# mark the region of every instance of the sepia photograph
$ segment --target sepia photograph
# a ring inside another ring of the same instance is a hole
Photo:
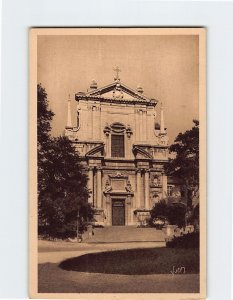
[[[30,192],[30,213],[29,217],[30,233],[30,298],[120,299],[124,298],[139,299],[205,299],[206,295],[206,83],[206,28],[31,28],[30,33],[30,131]]]

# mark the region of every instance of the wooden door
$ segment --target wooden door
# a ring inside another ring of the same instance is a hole
[[[123,199],[113,199],[112,202],[112,225],[115,226],[124,226],[125,224],[125,200]]]

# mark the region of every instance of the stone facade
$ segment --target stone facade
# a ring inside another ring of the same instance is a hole
[[[75,95],[75,100],[77,101],[76,124],[72,127],[70,107],[70,98],[68,102],[68,108],[67,125],[64,134],[69,137],[74,144],[82,162],[83,170],[88,176],[88,186],[90,193],[89,202],[95,209],[95,218],[97,223],[104,226],[119,225],[134,225],[144,221],[149,215],[150,210],[155,203],[167,195],[167,178],[164,173],[164,165],[168,159],[168,139],[164,124],[162,108],[160,115],[160,125],[158,125],[156,108],[159,101],[145,96],[141,86],[134,90],[123,84],[117,74],[114,82],[99,89],[93,80],[87,93],[80,92]]]

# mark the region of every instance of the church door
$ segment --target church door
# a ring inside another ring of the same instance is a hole
[[[121,226],[125,225],[125,203],[124,199],[112,199],[112,225],[115,226]]]

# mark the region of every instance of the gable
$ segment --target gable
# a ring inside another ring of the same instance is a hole
[[[121,99],[134,100],[135,98],[127,93],[122,91],[123,92],[119,93],[119,97],[117,98]],[[101,96],[105,98],[113,98],[117,96],[115,95],[114,95],[113,91],[109,91],[111,92],[103,93]]]
[[[138,87],[137,90],[130,88],[124,84],[118,79],[114,82],[101,88],[97,88],[96,82],[87,93],[81,92],[76,93],[75,98],[77,101],[81,100],[85,100],[89,101],[90,100],[104,102],[111,102],[131,104],[144,104],[148,106],[157,106],[158,101],[154,99],[151,99],[144,95],[142,87]]]
[[[146,101],[150,101],[150,99],[145,96],[141,93],[140,93],[133,89],[128,87],[119,81],[115,81],[115,82],[111,84],[95,90],[90,91],[85,95],[90,96],[100,96],[108,98],[112,98],[117,97],[115,98],[120,98],[119,94],[120,95],[123,95],[122,99],[138,99]]]

